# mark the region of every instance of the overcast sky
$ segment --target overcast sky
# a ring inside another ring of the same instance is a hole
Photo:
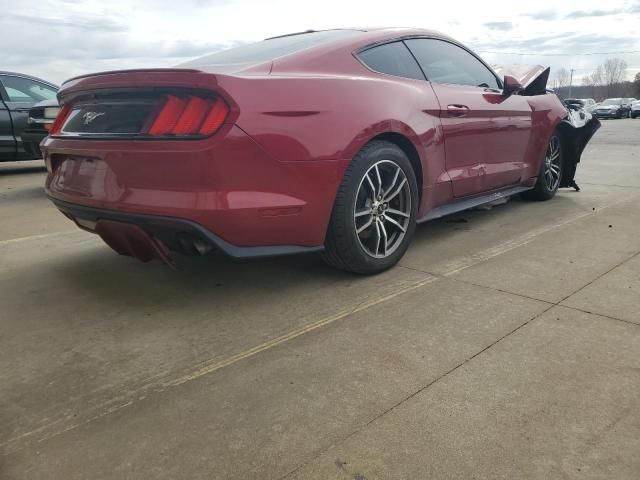
[[[323,0],[314,2],[297,0],[0,0],[0,69],[27,73],[58,83],[67,78],[87,72],[137,67],[168,67],[189,59],[244,42],[257,41],[270,36],[309,29],[320,29],[350,26],[405,26],[435,29],[448,34],[468,45],[492,64],[531,63],[576,69],[574,84],[579,84],[582,77],[608,58],[619,57],[627,61],[629,79],[640,70],[640,0],[576,0],[494,1],[362,0]],[[516,52],[519,56],[493,52]]]

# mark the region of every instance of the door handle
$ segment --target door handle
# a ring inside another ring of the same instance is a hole
[[[465,105],[455,104],[451,104],[447,106],[447,112],[449,116],[456,117],[462,117],[466,115],[469,111],[469,107]]]

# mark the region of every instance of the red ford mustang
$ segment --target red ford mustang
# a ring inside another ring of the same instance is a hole
[[[237,258],[319,251],[331,265],[358,273],[377,273],[394,265],[406,251],[417,223],[520,193],[533,200],[550,200],[561,186],[572,186],[575,167],[585,146],[598,126],[597,119],[578,121],[546,87],[549,69],[539,68],[501,77],[468,48],[438,32],[408,29],[348,30],[344,29],[287,35],[209,55],[174,69],[122,71],[86,75],[64,82],[58,97],[63,108],[43,147],[48,173],[46,192],[55,205],[81,228],[96,233],[117,252],[147,260],[158,258],[170,262],[170,251],[195,254],[221,251]]]

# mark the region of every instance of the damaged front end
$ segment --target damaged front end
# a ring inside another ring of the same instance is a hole
[[[576,105],[565,105],[568,113],[566,118],[562,120],[558,128],[562,131],[565,140],[563,144],[564,162],[564,167],[560,183],[560,187],[571,187],[579,191],[580,189],[575,181],[575,176],[577,165],[581,161],[581,156],[587,144],[601,125],[599,120],[595,116]]]
[[[539,65],[517,65],[496,66],[495,70],[498,74],[511,76],[519,82],[522,87],[519,94],[523,96],[534,97],[544,95],[554,95],[566,112],[566,116],[562,119],[558,127],[562,133],[564,141],[563,143],[564,165],[559,187],[568,187],[580,190],[575,181],[575,176],[577,165],[581,160],[581,156],[587,144],[601,125],[598,119],[578,105],[564,103],[557,96],[554,91],[547,88],[550,71],[550,68]]]

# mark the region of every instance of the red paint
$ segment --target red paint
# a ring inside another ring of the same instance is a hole
[[[188,69],[148,70],[106,73],[76,78],[64,84],[59,94],[63,103],[71,103],[86,92],[123,87],[174,87],[209,91],[224,99],[224,111],[211,110],[203,125],[226,117],[224,125],[210,137],[198,139],[114,140],[49,137],[43,143],[45,158],[50,169],[45,188],[51,197],[75,204],[125,212],[179,217],[195,222],[236,246],[294,245],[322,246],[334,198],[348,163],[364,145],[380,134],[394,134],[408,139],[421,159],[423,189],[418,217],[458,196],[468,195],[516,183],[527,183],[538,172],[550,133],[567,113],[554,95],[526,97],[472,87],[449,86],[373,73],[361,64],[351,53],[370,44],[402,37],[432,36],[449,39],[437,33],[420,30],[377,30],[275,60],[271,66],[257,65],[241,74],[223,75]],[[181,127],[189,131],[191,124],[185,121]]]

